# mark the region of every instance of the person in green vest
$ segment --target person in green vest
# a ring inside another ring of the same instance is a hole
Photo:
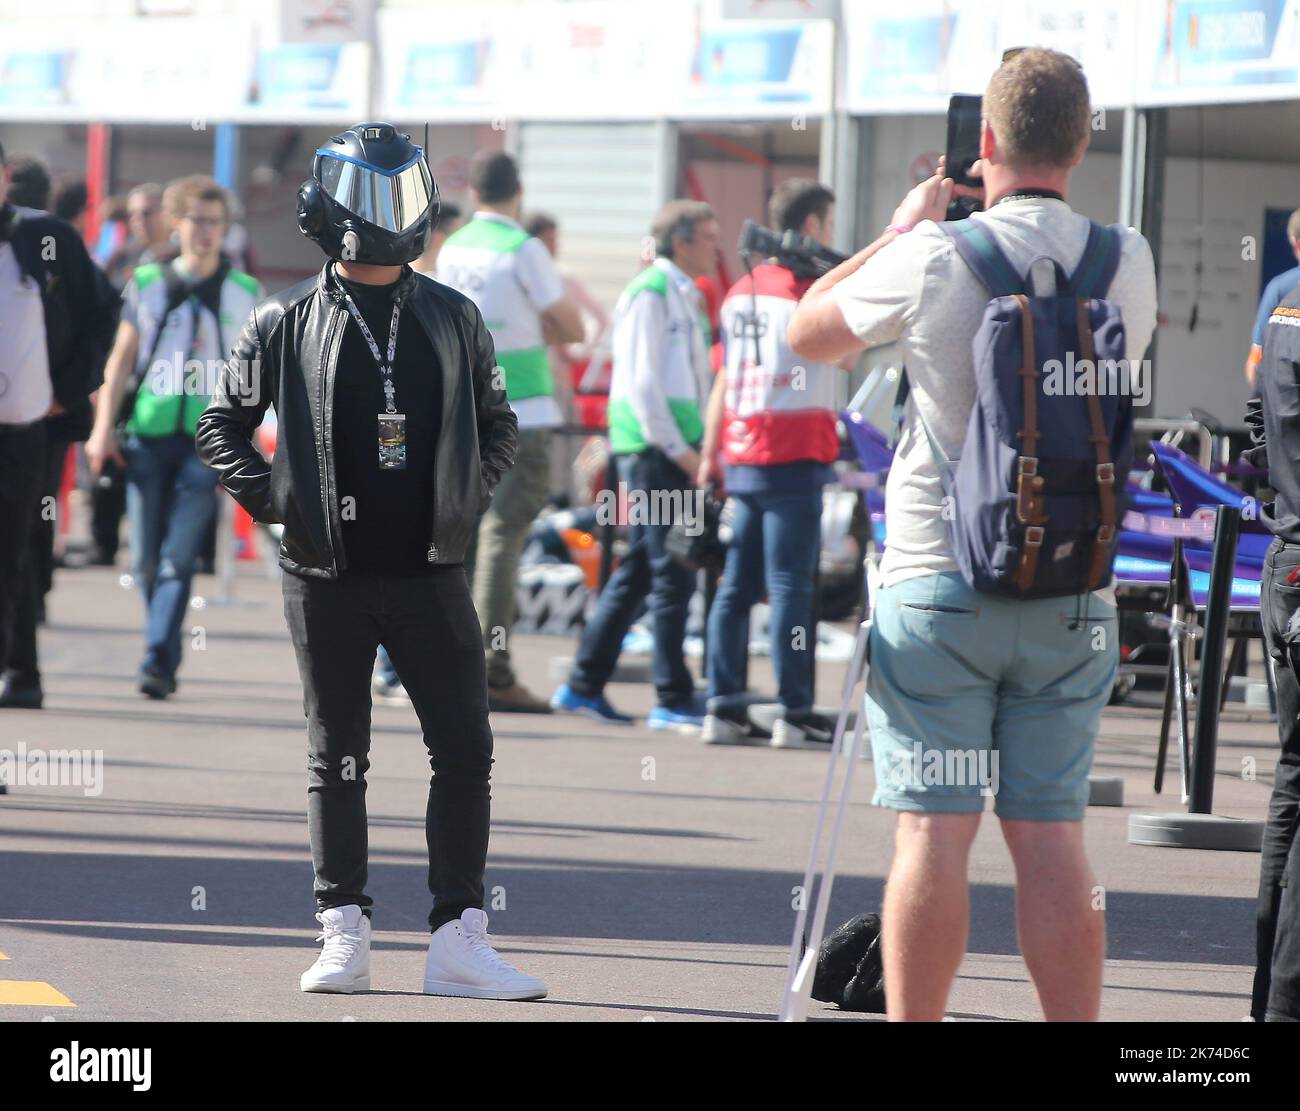
[[[504,475],[479,526],[476,543],[465,562],[473,571],[473,592],[486,652],[489,707],[494,712],[549,713],[551,707],[518,682],[509,654],[509,635],[514,619],[519,560],[531,526],[550,493],[550,452],[553,429],[562,422],[546,345],[581,341],[585,333],[579,308],[566,294],[563,282],[544,243],[530,236],[519,223],[523,192],[516,161],[506,152],[479,152],[470,163],[470,186],[476,209],[472,218],[447,239],[437,257],[437,279],[468,297],[477,306],[491,334],[509,402],[518,419],[518,442],[515,466]]]
[[[146,651],[137,676],[140,692],[160,700],[175,692],[181,653],[181,623],[190,599],[191,582],[199,552],[216,512],[216,474],[200,461],[193,445],[196,425],[209,400],[213,381],[243,322],[264,294],[256,278],[232,268],[220,249],[231,216],[227,192],[208,176],[192,175],[167,190],[180,250],[175,261],[138,266],[123,293],[124,307],[97,404],[95,425],[85,451],[92,470],[98,475],[110,459],[125,468],[133,574],[141,588],[146,607]]]
[[[613,675],[626,634],[648,600],[653,629],[653,675],[658,703],[645,720],[650,729],[688,733],[700,731],[705,713],[682,653],[689,603],[695,589],[695,575],[671,557],[666,541],[677,520],[689,527],[701,520],[702,492],[696,488],[703,434],[702,403],[711,390],[710,325],[696,280],[718,266],[720,226],[713,208],[703,201],[677,199],[660,208],[651,228],[657,257],[626,286],[615,309],[612,337],[613,369],[608,410],[610,449],[617,459],[621,502],[627,502],[630,546],[599,597],[597,610],[583,633],[569,678],[552,696],[551,707],[610,724],[626,724],[633,719],[611,706],[603,691]]]

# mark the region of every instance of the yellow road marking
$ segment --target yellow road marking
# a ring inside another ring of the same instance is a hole
[[[36,981],[0,980],[0,1005],[19,1005],[57,1007],[76,1007],[72,1001],[48,983]]]

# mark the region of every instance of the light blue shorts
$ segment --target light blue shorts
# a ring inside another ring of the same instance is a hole
[[[1084,816],[1089,793],[1088,776],[1101,715],[1111,692],[1118,663],[1117,609],[1092,594],[1025,602],[974,591],[956,572],[913,578],[878,592],[872,621],[867,706],[877,785],[873,802],[894,809],[934,813],[980,813],[991,795],[998,817],[1036,821],[1078,821]]]

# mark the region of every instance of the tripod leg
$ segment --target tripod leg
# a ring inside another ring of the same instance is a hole
[[[807,908],[812,896],[817,864],[845,727],[849,710],[854,701],[854,694],[864,671],[870,624],[869,620],[860,624],[852,660],[846,676],[839,714],[829,756],[825,778],[797,912],[787,969],[785,998],[781,1013],[784,1017],[793,1000],[792,991],[799,967],[807,949],[806,940]],[[859,710],[859,729],[863,716]]]
[[[1180,779],[1182,786],[1182,802],[1187,802],[1190,796],[1190,753],[1189,748],[1190,738],[1187,697],[1186,661],[1183,640],[1180,636],[1175,646],[1175,671],[1176,687],[1175,704],[1178,716],[1178,732],[1180,767]]]
[[[819,950],[821,944],[834,880],[839,841],[849,801],[854,772],[858,763],[865,729],[865,696],[859,709],[837,806],[835,819],[832,827],[822,879],[818,888],[817,904],[806,946],[787,991],[779,1017],[781,1021],[805,1021]],[[836,756],[831,754],[831,767],[837,763]]]
[[[1156,794],[1162,793],[1165,770],[1171,721],[1174,705],[1174,694],[1176,683],[1174,663],[1174,646],[1171,642],[1169,663],[1167,668],[1160,734],[1156,759],[1153,789]]]

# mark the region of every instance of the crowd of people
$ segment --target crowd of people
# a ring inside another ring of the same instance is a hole
[[[769,259],[726,292],[714,321],[701,288],[720,257],[719,219],[704,201],[677,198],[653,217],[654,258],[629,281],[611,315],[557,264],[557,221],[527,210],[518,162],[506,152],[480,152],[469,166],[470,213],[440,199],[422,151],[389,124],[358,124],[325,141],[298,196],[297,225],[326,255],[319,274],[271,296],[229,247],[233,200],[206,176],[131,189],[98,269],[73,224],[51,213],[33,160],[5,162],[0,308],[11,341],[0,391],[0,706],[41,706],[35,630],[50,571],[51,505],[71,443],[79,442],[102,495],[93,531],[99,559],[115,557],[114,474],[123,475],[132,569],[147,610],[137,687],[152,700],[175,694],[181,661],[180,625],[223,487],[256,522],[277,525],[286,617],[303,685],[309,747],[308,816],[322,949],[301,990],[350,993],[370,986],[365,797],[371,696],[404,694],[419,717],[432,769],[427,825],[431,903],[425,993],[535,999],[548,989],[492,949],[483,907],[492,753],[489,713],[578,713],[620,729],[633,721],[605,695],[629,628],[649,612],[656,704],[645,724],[722,745],[770,743],[749,716],[747,614],[767,596],[778,709],[770,744],[830,744],[832,725],[815,710],[813,593],[823,493],[840,450],[834,409],[838,380],[866,348],[896,343],[906,359],[908,393],[886,495],[888,540],[873,606],[867,710],[877,775],[875,803],[898,810],[896,847],[883,905],[885,976],[891,1018],[940,1019],[967,943],[967,859],[988,786],[883,775],[921,755],[996,754],[1000,762],[994,809],[1016,868],[1018,938],[1047,1019],[1098,1017],[1105,933],[1082,833],[1093,747],[1119,659],[1110,573],[1114,476],[1126,470],[1122,408],[1095,409],[1080,499],[1093,499],[1087,542],[1038,560],[1048,518],[1030,416],[1018,458],[1023,539],[1003,573],[1025,596],[976,590],[952,527],[950,473],[971,447],[980,336],[1036,299],[1087,292],[1069,335],[1088,350],[1096,338],[1137,364],[1156,329],[1156,280],[1150,247],[1134,229],[1102,229],[1069,207],[1070,178],[1089,145],[1088,85],[1076,62],[1049,50],[1024,50],[1002,64],[984,96],[977,213],[960,234],[943,223],[957,187],[941,171],[909,192],[878,239],[816,281]],[[548,699],[522,685],[510,650],[520,559],[531,527],[551,495],[556,431],[566,420],[570,354],[607,334],[612,360],[607,431],[622,496],[676,507],[703,489],[732,501],[732,535],[707,628],[706,691],[700,691],[682,650],[696,577],[671,551],[672,516],[638,519],[581,635],[570,675]],[[1276,568],[1266,587],[1266,634],[1279,667],[1282,743],[1261,886],[1254,1019],[1300,1019],[1300,894],[1293,622],[1300,598],[1282,573],[1295,562],[1300,512],[1284,479],[1278,485]],[[1277,292],[1247,371],[1261,383],[1260,450],[1294,440],[1294,326],[1298,294]],[[774,230],[830,244],[836,197],[823,183],[795,178],[774,189],[767,214]],[[1026,285],[991,317],[989,259]],[[1079,569],[1075,587],[1032,594],[1054,563]],[[255,435],[270,411],[278,424],[273,459],[258,452]],[[1032,379],[1034,325],[1015,347]],[[1095,323],[1092,311],[1123,320],[1118,334]]]

